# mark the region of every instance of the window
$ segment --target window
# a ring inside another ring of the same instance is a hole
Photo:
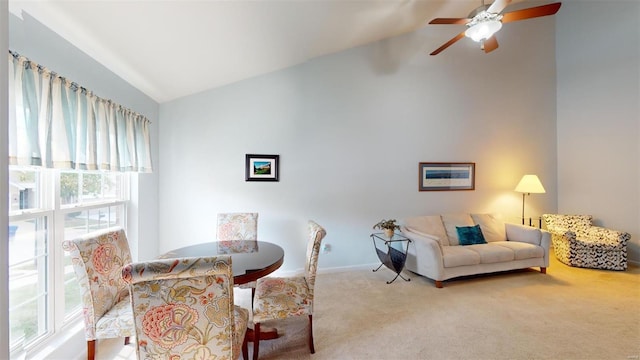
[[[80,295],[69,257],[62,250],[61,242],[98,229],[119,225],[126,229],[126,220],[129,190],[129,175],[121,172],[131,171],[146,173],[152,172],[150,141],[150,122],[145,116],[107,99],[100,98],[91,91],[10,50],[9,55],[9,104],[8,119],[10,134],[8,139],[10,184],[9,229],[10,343],[12,356],[28,352],[49,337],[61,331],[80,315]],[[101,169],[115,172],[55,170],[57,169]],[[43,167],[24,167],[36,165]]]
[[[62,241],[72,239],[92,231],[113,226],[126,227],[126,215],[128,199],[128,177],[127,173],[78,171],[64,171],[40,168],[9,166],[9,181],[10,200],[9,209],[9,313],[11,353],[15,354],[27,351],[44,339],[60,331],[67,324],[78,319],[81,311],[79,286],[75,278],[70,258],[61,248]]]

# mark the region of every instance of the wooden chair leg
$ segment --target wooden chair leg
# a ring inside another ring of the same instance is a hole
[[[435,283],[436,288],[442,288],[443,286],[443,285],[442,281],[440,281],[436,280]]]
[[[259,347],[260,335],[260,323],[254,323],[254,328],[253,341],[254,345],[253,354],[253,360],[258,360]]]
[[[242,345],[242,351],[243,359],[245,360],[249,360],[248,355],[248,346],[247,335],[245,334]]]
[[[313,337],[313,331],[312,320],[312,316],[310,313],[309,318],[309,340],[308,338],[309,343],[310,353],[312,354],[316,353],[315,352]]]
[[[95,352],[96,340],[88,340],[87,343],[87,348],[88,354],[87,359],[90,360],[94,360],[95,358]]]
[[[546,274],[546,267],[540,267],[540,271],[542,274]]]
[[[125,337],[124,341],[124,345],[129,345],[130,343],[130,337]]]

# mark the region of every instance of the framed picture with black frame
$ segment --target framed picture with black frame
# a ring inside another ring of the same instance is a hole
[[[419,162],[419,191],[442,191],[465,190],[475,190],[475,163],[469,162]]]
[[[248,154],[246,154],[245,167],[245,181],[270,181],[275,182],[279,181],[279,155]]]

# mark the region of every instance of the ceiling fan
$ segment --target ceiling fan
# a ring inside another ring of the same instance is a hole
[[[434,51],[429,55],[436,55],[444,50],[462,38],[466,36],[481,44],[481,49],[488,53],[498,48],[498,43],[495,37],[495,33],[502,28],[502,24],[526,19],[552,15],[558,12],[561,5],[560,2],[503,13],[501,13],[512,0],[495,0],[491,5],[485,5],[483,0],[482,5],[471,12],[467,18],[436,18],[430,21],[429,24],[459,24],[466,25],[467,29],[456,36]]]

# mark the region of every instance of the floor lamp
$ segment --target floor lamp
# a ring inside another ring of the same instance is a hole
[[[546,192],[542,184],[537,175],[524,175],[518,184],[515,189],[516,192],[521,192],[523,197],[522,200],[522,224],[525,225],[525,216],[524,218],[525,210],[525,195],[529,195],[532,193],[544,193]]]

